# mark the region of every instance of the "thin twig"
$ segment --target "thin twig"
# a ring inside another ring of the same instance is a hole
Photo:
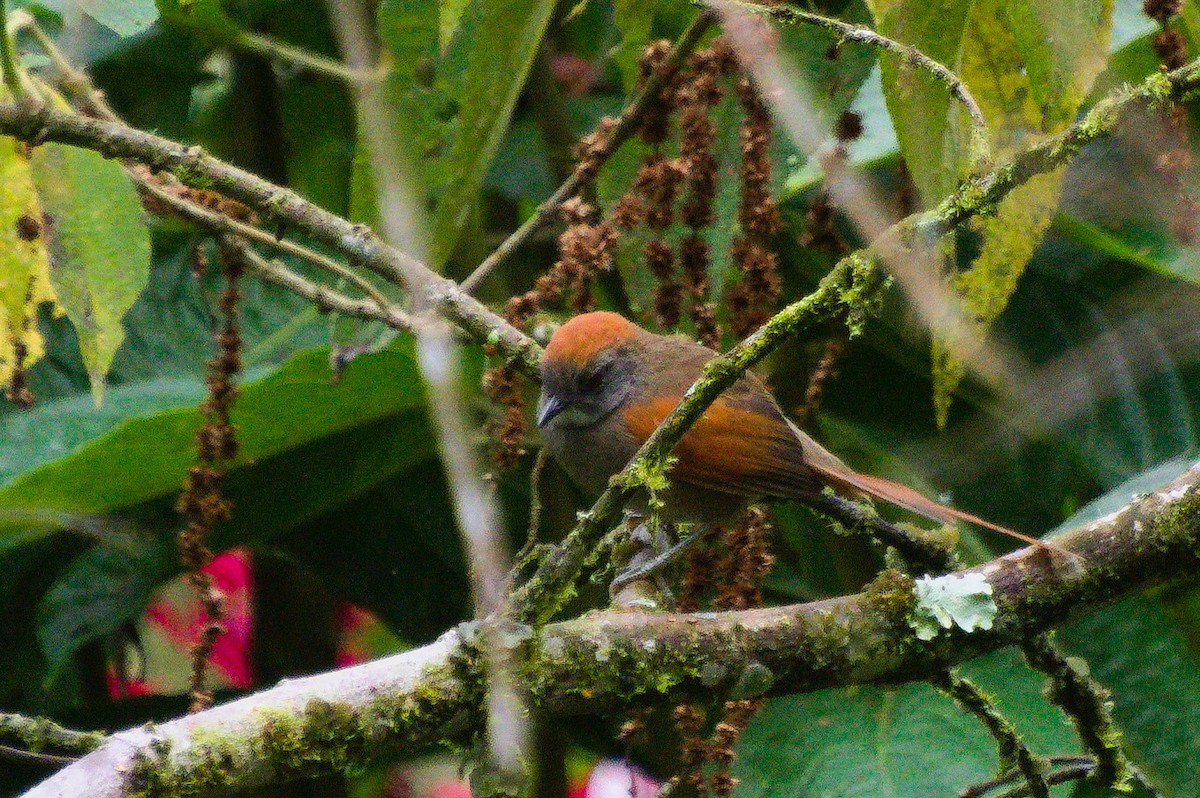
[[[329,77],[355,84],[383,80],[387,71],[384,65],[374,69],[358,69],[347,66],[339,61],[281,41],[272,37],[250,31],[241,31],[239,36],[228,43],[234,47],[270,59],[281,61]]]
[[[0,744],[0,757],[21,761],[25,761],[43,765],[56,767],[68,764],[78,760],[81,756],[65,756],[31,751],[6,745]]]
[[[333,259],[287,239],[278,239],[271,233],[260,228],[240,222],[224,214],[211,210],[168,191],[142,175],[131,172],[132,177],[141,189],[189,220],[214,231],[228,234],[273,248],[303,260],[320,268],[349,283],[363,292],[382,310],[399,310],[378,287],[359,274]]]
[[[964,82],[950,69],[911,46],[889,38],[867,27],[805,11],[790,5],[763,5],[743,0],[706,0],[713,7],[732,6],[751,13],[768,17],[789,24],[801,23],[820,27],[836,33],[840,40],[863,44],[895,54],[906,64],[926,72],[945,85],[952,96],[961,103],[971,120],[973,167],[986,165],[990,157],[989,134],[986,120],[979,105]]]
[[[611,128],[603,134],[603,142],[590,152],[590,158],[585,162],[578,164],[569,178],[546,200],[533,213],[521,226],[504,240],[461,284],[462,291],[471,294],[489,274],[509,257],[532,235],[552,220],[563,202],[574,196],[594,176],[596,168],[609,158],[636,130],[647,108],[658,99],[659,92],[699,42],[711,23],[708,13],[700,13],[688,26],[672,48],[661,67],[648,78],[637,95],[622,111]]]
[[[1050,677],[1049,699],[1071,718],[1086,750],[1094,756],[1096,765],[1095,779],[1104,786],[1125,786],[1130,778],[1127,759],[1121,744],[1121,734],[1114,722],[1106,701],[1107,692],[1059,651],[1048,634],[1037,634],[1025,641],[1021,647],[1027,661],[1032,668]]]
[[[331,258],[290,240],[277,237],[269,232],[208,209],[168,191],[159,184],[130,168],[130,176],[143,190],[174,209],[183,216],[216,232],[230,233],[240,237],[275,249],[310,263],[350,283],[374,300],[379,309],[388,312],[399,310],[372,282]],[[120,122],[120,118],[86,73],[76,68],[32,16],[23,13],[19,19],[14,15],[13,28],[28,30],[46,53],[59,72],[64,86],[89,105],[92,111],[105,120]],[[272,269],[272,274],[279,272],[277,267]],[[311,297],[312,291],[304,294]]]
[[[224,243],[233,247],[242,246],[241,252],[250,267],[264,279],[307,299],[321,312],[330,311],[350,317],[380,322],[393,329],[400,331],[411,331],[419,324],[416,320],[393,303],[387,302],[381,305],[373,299],[356,299],[345,295],[325,285],[310,281],[279,263],[263,257],[243,243],[240,239],[226,233],[221,235]]]
[[[1033,798],[1049,798],[1049,789],[1044,760],[1033,753],[1025,744],[1010,721],[1004,717],[994,700],[970,681],[948,669],[934,676],[931,682],[953,698],[965,710],[978,718],[999,746],[1001,761],[1006,764],[1015,762],[1015,772],[1023,777]]]
[[[1012,783],[1021,777],[1021,771],[1014,767],[991,779],[968,786],[959,792],[957,798],[982,798],[989,792]],[[1054,756],[1047,758],[1047,762],[1053,767],[1068,766],[1094,766],[1092,758],[1084,756]]]

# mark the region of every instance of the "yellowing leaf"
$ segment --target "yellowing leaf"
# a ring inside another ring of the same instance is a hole
[[[77,331],[82,356],[90,377],[94,399],[98,405],[103,397],[106,373],[124,336],[122,319],[148,281],[151,258],[150,239],[136,191],[122,166],[91,151],[59,144],[46,144],[32,151],[33,178],[43,207],[43,232],[50,255],[50,279],[60,303]]]
[[[881,33],[916,47],[955,72],[971,90],[988,124],[994,158],[1001,161],[1038,140],[1054,135],[1070,124],[1103,64],[1112,23],[1113,0],[1069,0],[1049,6],[1029,0],[951,0],[935,4],[918,0],[874,0],[870,3]],[[1057,206],[1063,174],[1061,170],[1037,178],[1002,200],[994,217],[975,224],[980,235],[980,253],[967,271],[953,278],[965,318],[976,327],[975,347],[985,338],[988,327],[1005,308],[1028,261],[1052,221]],[[926,206],[933,206],[955,188],[968,166],[969,119],[941,82],[889,56],[883,59],[884,89],[903,155]],[[944,342],[935,340],[933,353],[934,403],[939,424],[945,423],[952,396],[962,378],[971,352],[956,345],[953,356]]]
[[[25,348],[24,366],[28,366],[43,355],[43,343],[34,320],[37,304],[53,298],[49,280],[47,255],[41,235],[41,212],[34,189],[31,167],[23,145],[9,137],[0,137],[0,383],[6,384],[11,380],[16,364],[16,346],[19,341]]]

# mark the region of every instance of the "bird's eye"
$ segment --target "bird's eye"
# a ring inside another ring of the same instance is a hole
[[[579,388],[582,393],[593,393],[599,391],[603,385],[605,374],[608,369],[600,368],[595,370],[584,373],[580,379]]]

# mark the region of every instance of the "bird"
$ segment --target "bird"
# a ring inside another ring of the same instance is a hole
[[[717,352],[680,336],[653,334],[613,311],[592,311],[571,318],[554,331],[541,358],[541,390],[535,416],[547,450],[571,479],[585,491],[598,495],[629,462],[645,441],[680,402]],[[762,381],[747,372],[711,404],[672,450],[675,459],[667,473],[669,488],[657,495],[659,517],[665,522],[699,524],[704,529],[727,519],[752,500],[783,499],[813,502],[827,486],[851,498],[873,497],[943,524],[959,519],[1047,548],[1044,542],[930,499],[908,486],[854,470],[788,419]],[[633,511],[646,514],[648,504],[643,498]]]

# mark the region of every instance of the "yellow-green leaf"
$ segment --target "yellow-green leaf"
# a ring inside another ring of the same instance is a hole
[[[937,4],[916,0],[874,0],[871,4],[880,32],[912,45],[954,71],[964,81],[979,104],[988,125],[994,157],[1001,161],[1017,150],[1058,132],[1070,123],[1103,65],[1112,23],[1113,0],[1068,0],[1049,8],[1032,0],[955,0]],[[919,70],[886,56],[883,60],[884,89],[903,155],[926,206],[932,206],[953,190],[969,166],[968,117],[943,84]],[[975,224],[980,236],[980,253],[967,271],[952,278],[966,318],[976,328],[975,347],[1007,304],[1028,261],[1052,221],[1060,194],[1062,171],[1041,176],[1004,198],[995,216]],[[970,352],[957,345],[953,356],[943,341],[934,340],[934,402],[939,424],[944,424],[952,396],[962,378]]]
[[[35,149],[31,159],[34,180],[43,208],[43,232],[50,255],[50,279],[60,303],[77,331],[82,356],[91,380],[93,397],[98,405],[102,399],[107,371],[124,336],[122,319],[148,281],[151,258],[150,238],[136,191],[122,166],[90,151],[59,144],[47,144]]]
[[[47,255],[41,234],[42,223],[28,155],[23,145],[9,137],[0,137],[0,383],[7,384],[14,373],[17,342],[25,347],[24,365],[28,366],[42,356],[43,343],[34,320],[37,304],[54,299],[49,280]]]

